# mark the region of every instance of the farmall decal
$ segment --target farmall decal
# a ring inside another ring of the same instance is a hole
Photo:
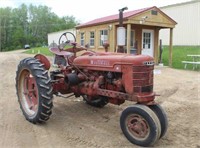
[[[98,65],[109,66],[110,65],[109,61],[105,60],[90,60],[90,64],[94,65]]]

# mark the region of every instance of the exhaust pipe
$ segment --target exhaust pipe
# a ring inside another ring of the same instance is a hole
[[[124,53],[125,39],[125,31],[126,31],[124,27],[123,26],[123,11],[128,10],[128,9],[129,8],[125,7],[121,9],[119,9],[119,27],[117,29],[117,42],[118,48],[117,52]]]

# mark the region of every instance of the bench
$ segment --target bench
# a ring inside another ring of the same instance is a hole
[[[200,65],[200,61],[182,61],[183,64],[185,64],[184,68],[186,69],[187,68],[187,64],[193,64],[193,71],[196,67],[197,69],[197,65]]]

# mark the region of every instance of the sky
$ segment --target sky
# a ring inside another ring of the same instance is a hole
[[[74,16],[80,23],[84,23],[95,19],[98,18],[115,14],[118,14],[119,12],[118,10],[124,7],[128,7],[128,10],[125,11],[128,11],[135,10],[143,8],[155,6],[160,7],[173,4],[190,1],[192,0],[0,0],[0,7],[11,7],[15,8],[24,3],[28,5],[31,3],[35,5],[45,5],[51,8],[52,12],[56,13],[59,17],[66,16]]]

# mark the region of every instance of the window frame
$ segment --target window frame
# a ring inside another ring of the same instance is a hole
[[[142,45],[143,43],[142,48],[144,49],[150,49],[151,47],[151,43],[152,45],[151,40],[151,33],[149,32],[143,32],[143,40]],[[146,48],[146,44],[148,47]]]
[[[130,47],[134,47],[135,45],[135,40],[136,42],[135,35],[135,30],[131,29],[130,38]],[[125,46],[127,46],[127,30],[126,28],[125,37]],[[133,33],[133,34],[132,35],[132,33]]]
[[[130,37],[130,47],[135,47],[135,41],[136,43],[135,34],[135,30],[131,30]],[[132,35],[132,33],[133,33],[133,34]]]
[[[90,39],[89,43],[90,47],[95,47],[95,31],[90,31],[89,35],[90,33]],[[93,34],[93,39],[91,36],[92,32]],[[92,42],[93,40],[93,45],[91,44]]]
[[[105,42],[106,40],[108,43],[108,29],[102,29],[101,31],[100,29],[100,33],[99,46],[102,47],[103,47],[103,45]],[[106,31],[107,34],[105,34]],[[102,39],[103,37],[103,41]],[[103,34],[102,35],[102,33],[103,33]]]
[[[80,42],[81,46],[84,46],[85,42],[85,34],[86,33],[82,32],[80,34]]]

